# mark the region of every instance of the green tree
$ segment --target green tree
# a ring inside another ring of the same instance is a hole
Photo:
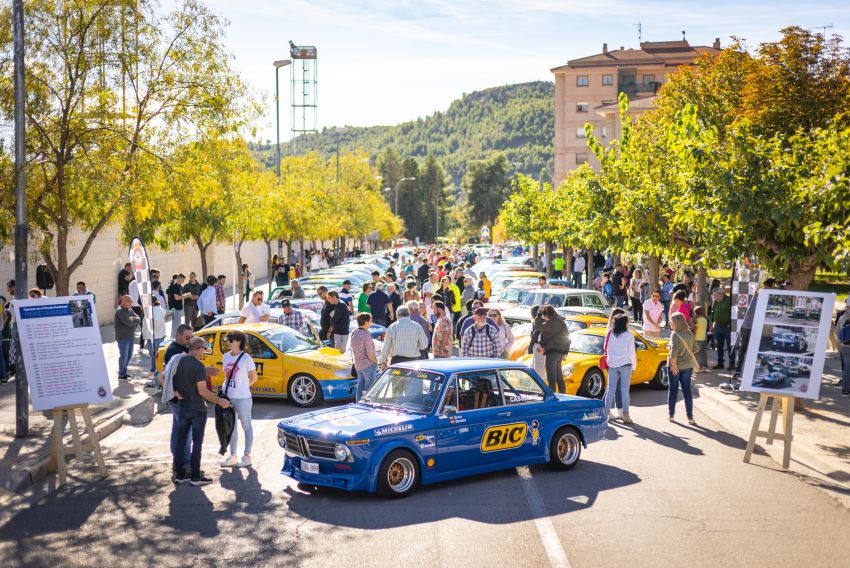
[[[470,230],[476,232],[481,227],[494,225],[503,204],[510,194],[511,184],[509,177],[510,165],[504,154],[497,154],[486,160],[474,161],[470,163],[467,172],[462,181],[462,187],[465,203],[467,224]]]

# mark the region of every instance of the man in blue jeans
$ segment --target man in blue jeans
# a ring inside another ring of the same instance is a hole
[[[207,372],[200,360],[207,345],[206,339],[193,337],[188,344],[188,356],[178,360],[173,379],[174,392],[179,396],[178,406],[179,410],[178,433],[176,448],[184,447],[191,431],[192,444],[190,477],[186,477],[184,453],[179,451],[174,453],[174,469],[176,473],[175,482],[181,484],[188,482],[195,487],[208,484],[213,481],[201,473],[200,466],[205,426],[207,419],[207,400],[223,408],[230,408],[230,402],[215,395],[207,389],[206,378]]]
[[[116,310],[114,317],[114,329],[119,351],[118,380],[128,380],[127,367],[133,355],[135,331],[141,320],[132,309],[132,299],[129,295],[125,295],[120,298],[119,306]]]
[[[728,349],[729,353],[729,369],[734,369],[734,357],[731,344],[731,297],[726,295],[723,289],[718,288],[712,291],[712,295],[714,302],[711,316],[712,330],[714,335],[717,352],[717,363],[712,367],[715,369],[724,369],[724,349]]]

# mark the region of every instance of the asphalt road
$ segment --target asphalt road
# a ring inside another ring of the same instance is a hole
[[[204,468],[216,481],[205,488],[172,485],[168,436],[172,416],[162,414],[145,427],[125,427],[104,441],[110,475],[104,480],[74,461],[68,485],[54,492],[43,488],[8,503],[0,512],[0,566],[305,566],[571,566],[576,567],[615,566],[770,566],[845,567],[850,557],[850,495],[817,478],[782,472],[768,457],[756,455],[751,466],[742,462],[744,442],[697,412],[698,427],[666,422],[665,393],[642,387],[632,387],[634,426],[612,425],[607,440],[586,448],[581,463],[570,472],[554,472],[545,467],[521,468],[422,488],[405,501],[385,501],[374,495],[326,490],[306,494],[279,473],[283,455],[276,442],[275,423],[298,410],[283,401],[256,402],[254,469],[220,470],[212,420],[208,424]]]

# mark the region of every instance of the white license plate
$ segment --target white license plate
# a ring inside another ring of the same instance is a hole
[[[319,463],[313,463],[301,460],[301,469],[305,472],[319,474]]]

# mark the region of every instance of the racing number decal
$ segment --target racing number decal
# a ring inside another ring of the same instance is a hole
[[[257,362],[255,366],[256,366],[256,369],[258,377],[263,376],[264,367],[264,363],[262,362]]]
[[[486,452],[516,448],[522,445],[526,437],[527,431],[527,424],[522,422],[489,427],[486,429],[481,441],[480,448],[482,452]]]

